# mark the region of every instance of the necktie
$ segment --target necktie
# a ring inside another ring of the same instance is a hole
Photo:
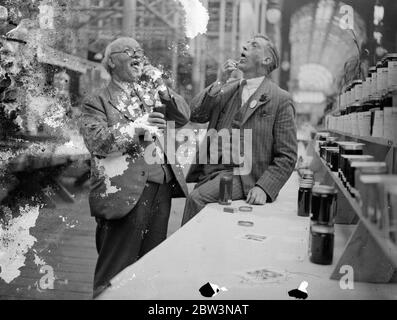
[[[248,82],[244,79],[243,79],[240,84],[239,88],[238,97],[239,108],[232,122],[232,128],[236,129],[240,128],[240,124],[242,120],[243,116],[241,105],[242,103],[242,94],[244,87],[247,83]]]

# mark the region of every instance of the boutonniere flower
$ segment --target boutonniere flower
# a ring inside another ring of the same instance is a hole
[[[268,96],[264,94],[263,93],[260,97],[259,101],[262,102],[266,101],[268,98]]]

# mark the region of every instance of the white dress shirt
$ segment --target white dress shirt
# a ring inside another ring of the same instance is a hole
[[[263,81],[265,77],[263,76],[261,77],[249,79],[246,80],[247,82],[243,89],[242,94],[242,105],[244,105],[252,95],[258,88]]]

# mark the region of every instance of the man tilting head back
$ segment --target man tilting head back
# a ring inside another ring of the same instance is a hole
[[[261,205],[275,200],[280,190],[292,173],[296,162],[297,144],[294,106],[290,94],[278,87],[269,77],[270,73],[279,67],[279,55],[274,45],[266,36],[256,35],[243,46],[239,61],[229,60],[224,64],[222,79],[207,88],[193,99],[191,106],[192,110],[191,121],[202,123],[209,122],[209,130],[220,132],[227,130],[232,133],[232,129],[240,130],[240,139],[224,139],[218,146],[218,160],[216,164],[210,163],[209,159],[204,165],[199,158],[199,164],[192,166],[187,178],[188,182],[199,182],[187,199],[182,224],[186,223],[208,203],[218,201],[219,195],[219,183],[222,176],[227,175],[233,175],[233,200],[246,199],[247,203]],[[235,159],[226,159],[225,155],[232,154],[234,150],[239,150],[242,143],[246,156],[243,162],[248,162],[248,170],[239,171],[240,163],[236,163]],[[244,143],[243,138],[248,129],[252,137],[252,141]],[[206,140],[202,147],[208,148]]]

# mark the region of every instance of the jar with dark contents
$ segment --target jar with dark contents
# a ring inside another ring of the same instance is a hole
[[[356,80],[352,82],[349,87],[350,88],[349,95],[349,103],[346,109],[346,113],[347,115],[352,113],[353,111],[353,106],[355,105],[356,99],[356,88],[360,81]]]
[[[325,159],[327,166],[331,168],[331,156],[333,151],[337,151],[339,154],[339,148],[337,147],[327,147],[325,150]]]
[[[376,223],[377,221],[377,217],[379,213],[380,209],[380,203],[378,195],[378,190],[377,188],[382,179],[380,175],[360,175],[357,181],[360,185],[359,189],[360,191],[360,198],[359,204],[361,208],[363,216],[371,222]]]
[[[349,171],[349,175],[347,179],[351,189],[355,189],[356,185],[356,172],[359,171],[361,175],[362,174],[387,174],[387,170],[388,171],[386,162],[364,161],[356,161],[352,159],[351,161],[350,159]],[[361,171],[359,170],[362,169]]]
[[[326,144],[326,138],[331,135],[330,134],[329,132],[317,132],[316,137],[316,151],[319,152],[320,152],[321,145],[322,146]]]
[[[336,147],[338,146],[337,141],[338,138],[333,136],[329,136],[327,137],[326,138],[327,146],[332,147]]]
[[[336,207],[337,193],[336,189],[330,186],[322,185],[317,185],[312,188],[311,214],[311,220],[314,224],[329,225],[333,226],[336,213]]]
[[[388,226],[388,231],[390,240],[396,245],[397,245],[397,186],[390,186],[387,192],[387,208],[389,225]]]
[[[363,81],[358,79],[359,80],[354,80],[353,83],[355,87],[355,96],[354,98],[355,102],[361,102],[362,100],[362,99]]]
[[[328,132],[317,132],[317,140],[322,141],[326,141],[326,138],[330,136],[330,133]]]
[[[362,161],[360,162],[369,161],[373,161],[374,157],[370,155],[342,155],[341,160],[342,158],[340,170],[341,168],[341,179],[344,186],[347,187],[348,185],[348,179],[350,175],[350,162],[353,161]]]
[[[348,142],[340,142],[338,143],[339,147],[339,153],[338,170],[340,178],[342,178],[341,171],[342,165],[341,161],[342,161],[341,157],[344,155],[362,155],[363,153],[364,144],[362,143]]]
[[[336,172],[338,171],[339,152],[339,148],[335,148],[330,150],[329,151],[329,166],[331,170],[331,171]]]
[[[390,93],[394,91],[397,91],[397,53],[390,53],[385,56],[385,62],[387,65],[388,72],[387,75],[387,84],[388,92]]]
[[[311,239],[309,257],[311,262],[316,263],[314,264],[328,265],[332,264],[333,259],[334,243],[334,227],[332,226],[320,225],[314,224],[311,229]]]
[[[352,191],[352,196],[358,199],[360,204],[364,200],[360,192],[361,188],[362,189],[361,185],[362,185],[360,177],[364,175],[366,176],[387,174],[388,170],[386,162],[378,162],[370,161],[368,162],[354,162],[350,165],[355,168],[354,173],[354,178],[351,184],[352,186],[351,193]],[[363,211],[363,215],[365,216],[366,211]],[[366,186],[365,189],[369,189]]]
[[[352,170],[351,163],[354,162],[363,162],[374,161],[374,157],[370,155],[357,155],[359,156],[352,155],[346,156],[345,154],[345,158],[343,170],[343,174],[345,178],[345,184],[346,188],[350,191],[351,185],[352,177],[354,174],[354,167]]]
[[[219,204],[224,205],[231,205],[232,201],[233,183],[233,175],[231,174],[227,174],[222,176],[220,180],[219,193]]]
[[[371,92],[371,99],[379,98],[377,90],[377,71],[376,66],[369,67],[368,74],[371,79],[370,94]]]
[[[302,179],[300,182],[299,186],[298,195],[298,216],[305,217],[306,217],[310,216],[311,206],[311,196],[312,188],[314,183],[313,180],[309,179]]]
[[[320,148],[320,157],[322,157],[325,161],[326,157],[325,152],[325,148],[336,147],[338,147],[337,141],[337,137],[329,136],[327,137],[326,138],[326,142],[321,145]]]

